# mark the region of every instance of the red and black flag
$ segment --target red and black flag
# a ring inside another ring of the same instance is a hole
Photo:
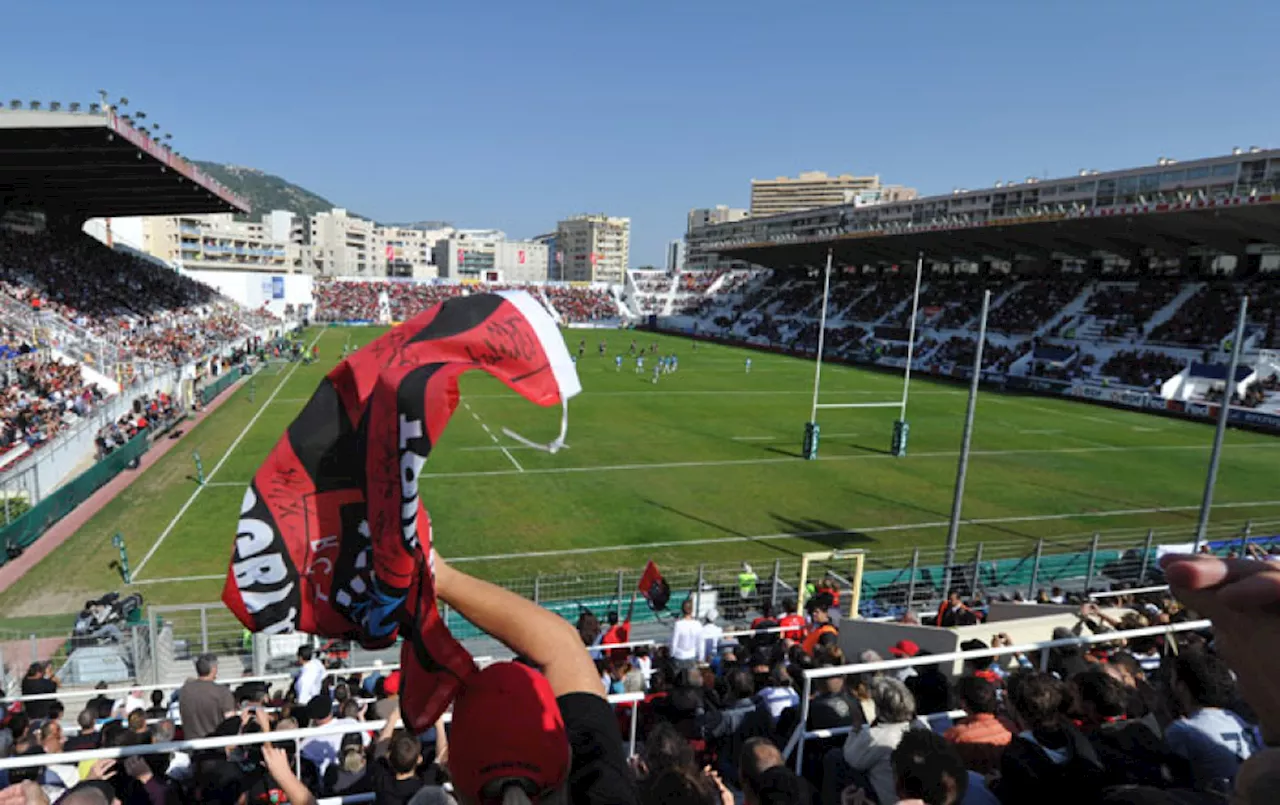
[[[639,592],[648,602],[653,611],[661,611],[665,609],[670,598],[670,589],[668,584],[653,561],[648,561],[639,583]]]
[[[459,375],[478,368],[496,377],[525,398],[542,406],[562,405],[561,434],[544,448],[554,452],[564,445],[568,400],[582,388],[563,340],[549,313],[525,291],[451,298],[394,329],[347,358],[328,374],[261,466],[246,491],[222,600],[248,629],[266,633],[301,632],[356,640],[367,649],[386,647],[402,636],[401,712],[414,731],[425,731],[447,707],[462,680],[475,670],[472,658],[446,629],[435,601],[431,523],[418,495],[420,471],[457,406]]]

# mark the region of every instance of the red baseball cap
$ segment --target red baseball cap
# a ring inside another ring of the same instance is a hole
[[[912,641],[903,639],[890,648],[889,652],[892,656],[901,658],[906,657],[914,657],[919,653],[920,649],[918,645]]]
[[[474,801],[485,802],[501,794],[486,788],[502,780],[519,780],[529,795],[555,789],[567,778],[571,757],[567,734],[553,691],[545,677],[525,665],[501,661],[469,676],[454,704],[452,727],[450,732],[449,770],[459,791]]]
[[[388,696],[393,696],[398,695],[400,689],[401,679],[401,671],[393,671],[384,678],[383,683],[383,687],[384,693]]]

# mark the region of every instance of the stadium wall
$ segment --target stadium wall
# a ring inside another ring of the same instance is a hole
[[[224,295],[251,309],[266,307],[275,315],[282,315],[287,304],[296,307],[313,304],[313,276],[300,274],[276,274],[228,270],[180,269],[180,273],[193,279],[211,286]]]

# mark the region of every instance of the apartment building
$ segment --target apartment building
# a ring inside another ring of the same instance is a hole
[[[575,216],[558,222],[556,236],[557,251],[561,256],[561,278],[568,281],[621,283],[629,264],[630,218],[611,217],[599,213]]]
[[[786,177],[764,180],[751,179],[750,217],[755,218],[851,203],[860,204],[884,203],[909,200],[918,197],[915,189],[894,185],[882,185],[879,176],[856,176],[848,174],[829,176],[823,171],[804,172],[794,178]],[[715,224],[734,222],[716,220]]]

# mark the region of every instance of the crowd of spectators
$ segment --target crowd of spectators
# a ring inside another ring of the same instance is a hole
[[[1172,301],[1181,289],[1181,284],[1165,279],[1153,278],[1103,286],[1095,290],[1087,300],[1083,313],[1094,317],[1103,325],[1102,334],[1104,338],[1125,338],[1144,333],[1145,323],[1159,310]]]
[[[1148,350],[1120,350],[1113,354],[1103,365],[1099,373],[1102,377],[1113,378],[1119,383],[1149,389],[1162,383],[1182,370],[1186,364],[1185,360],[1161,352]]]
[[[547,299],[564,321],[571,323],[589,323],[617,319],[619,315],[617,304],[609,291],[597,288],[568,287],[558,286],[544,286],[543,290]]]
[[[59,432],[88,415],[91,409],[107,395],[97,384],[85,380],[81,367],[77,364],[41,357],[36,353],[29,353],[25,356],[0,362],[0,377],[4,381],[0,393],[0,452],[5,452],[23,443],[34,449],[47,442]]]
[[[228,341],[243,337],[248,331],[279,322],[266,310],[248,310],[217,294],[213,289],[158,263],[127,252],[109,249],[88,235],[28,234],[1,232],[0,237],[0,293],[23,306],[26,332],[40,330],[44,317],[55,316],[111,346],[120,361],[140,360],[180,365],[216,350]]]
[[[385,293],[389,308],[387,312],[392,321],[404,321],[447,299],[473,292],[486,292],[515,289],[527,289],[536,299],[553,307],[566,322],[579,323],[595,322],[619,317],[616,304],[608,291],[594,288],[547,286],[543,287],[506,284],[442,284],[378,281],[328,281],[314,285],[315,316],[318,321],[377,321],[381,319],[380,310],[381,298]]]
[[[842,326],[828,326],[824,340],[824,353],[828,355],[843,355],[858,346],[868,335],[868,331],[862,327],[850,324]],[[810,322],[795,333],[790,343],[792,349],[809,352],[816,350],[818,337],[818,322]]]
[[[123,446],[138,435],[164,428],[183,415],[183,410],[176,400],[169,394],[162,391],[152,395],[142,395],[134,400],[131,411],[102,427],[95,438],[96,456],[100,459]]]
[[[914,289],[914,272],[899,272],[893,274],[883,273],[876,277],[874,286],[846,310],[843,315],[846,320],[862,322],[874,322],[910,297]]]
[[[62,704],[46,699],[8,708],[0,729],[0,756],[36,756],[88,748],[149,746],[181,738],[257,736],[308,726],[348,727],[352,732],[196,751],[142,754],[125,761],[36,766],[2,772],[3,796],[22,794],[27,802],[105,803],[240,802],[314,803],[318,797],[371,793],[377,803],[532,802],[668,805],[904,803],[933,805],[1055,803],[1263,804],[1275,801],[1280,779],[1275,743],[1280,734],[1280,685],[1274,680],[1280,577],[1275,555],[1251,550],[1251,559],[1170,555],[1161,561],[1172,591],[1123,593],[1106,611],[1083,595],[1041,590],[1035,603],[1076,606],[1073,622],[1042,638],[1094,634],[1102,640],[1049,649],[1044,656],[1015,653],[970,660],[950,677],[936,663],[816,678],[803,703],[805,671],[929,656],[918,643],[906,638],[847,657],[840,648],[840,586],[823,578],[802,606],[788,598],[776,613],[764,600],[751,605],[753,635],[729,639],[714,608],[695,614],[693,599],[682,601],[665,644],[626,648],[631,623],[582,612],[576,628],[552,612],[437,561],[439,598],[513,650],[520,660],[493,664],[469,679],[447,719],[416,735],[400,725],[400,672],[351,675],[325,668],[308,645],[299,650],[295,680],[282,690],[252,681],[233,687],[220,681],[216,656],[197,657],[194,676],[167,701],[163,692],[91,699],[65,734]],[[946,627],[983,625],[989,605],[953,590],[935,612],[907,612],[901,622]],[[23,694],[57,694],[59,681],[39,662],[22,682]],[[797,727],[828,734],[808,740],[799,774],[783,753]],[[1119,634],[1149,626],[1188,624],[1209,618],[1213,627],[1132,637]],[[991,640],[966,639],[963,651],[1011,648],[1015,643],[993,623]],[[627,763],[624,748],[634,714],[638,753]],[[605,694],[634,693],[639,701],[610,705]]]
[[[963,336],[952,336],[939,347],[931,356],[930,363],[938,365],[950,364],[958,368],[972,367],[976,349],[976,339]],[[1025,353],[1020,347],[1011,347],[988,341],[983,351],[983,370],[988,371],[1008,371],[1011,364]]]
[[[1025,281],[1022,286],[1005,297],[1002,303],[989,312],[988,326],[992,331],[1008,333],[1031,333],[1058,314],[1064,307],[1080,294],[1087,282],[1085,277],[1078,275],[1062,275],[1055,277],[1036,277]]]

